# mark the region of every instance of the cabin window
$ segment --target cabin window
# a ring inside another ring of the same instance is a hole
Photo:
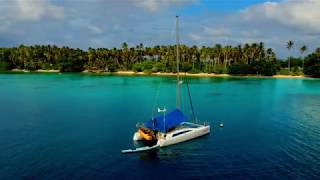
[[[188,130],[186,131],[179,132],[177,133],[172,135],[172,137],[173,137],[186,133],[191,131],[192,130]]]

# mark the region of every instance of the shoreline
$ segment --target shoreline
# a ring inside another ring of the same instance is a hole
[[[152,73],[137,72],[131,71],[118,71],[116,72],[111,72],[110,74],[128,75],[150,75],[167,76],[176,76],[176,73],[160,73],[162,72]],[[198,73],[196,74],[186,73],[187,76],[200,77],[227,77],[232,76],[228,74],[224,74],[204,73]],[[185,75],[185,73],[180,73],[181,76]],[[90,73],[89,71],[88,73]]]
[[[198,73],[194,74],[190,73],[180,73],[180,75],[184,75],[192,77],[239,77],[250,78],[248,77],[257,78],[288,78],[292,79],[309,78],[308,76],[298,75],[300,76],[284,75],[262,76],[263,75],[235,75],[225,74],[205,73]],[[159,76],[176,76],[176,73],[160,73],[162,72],[152,73],[137,72],[131,71],[124,71],[110,72],[92,71],[85,70],[81,72],[74,72],[77,73],[89,74],[108,75],[137,75],[146,76],[150,75]],[[12,72],[31,73],[63,73],[59,71],[61,70],[45,70],[39,69],[35,71],[31,71],[22,69],[13,69],[6,72]]]
[[[60,73],[60,70],[46,70],[40,69],[33,71],[22,69],[14,69],[7,71],[10,72],[10,71],[13,72],[21,72],[28,73],[32,72],[41,73]]]
[[[190,73],[180,73],[181,76],[185,75],[191,77],[238,77],[251,78],[249,77],[256,78],[292,78],[296,79],[303,78],[309,78],[309,77],[301,75],[297,76],[287,75],[275,75],[271,76],[253,75],[235,75],[225,74],[205,73],[198,73],[194,74]],[[113,75],[138,75],[145,76],[149,75],[162,76],[176,76],[176,73],[163,73],[159,72],[155,73],[147,73],[141,72],[127,71],[107,72],[91,72],[86,70],[80,73],[90,74]]]

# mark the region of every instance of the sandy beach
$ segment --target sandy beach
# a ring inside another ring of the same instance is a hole
[[[127,75],[151,75],[168,76],[176,76],[176,73],[160,73],[162,72],[152,73],[137,72],[131,71],[119,71],[115,72],[105,72],[101,74],[110,74]],[[201,77],[228,77],[232,75],[227,74],[223,74],[205,73],[199,73],[195,74],[187,73],[180,73],[181,76],[188,75],[186,76]],[[86,71],[85,73],[91,73]]]
[[[271,77],[276,78],[308,78],[305,76],[301,75],[297,76],[285,75],[275,75]]]
[[[38,72],[51,73],[58,73],[61,71],[59,70],[44,70],[40,69],[35,72]]]
[[[301,76],[303,75],[298,76],[286,75],[280,75],[268,76],[250,75],[239,76],[227,74],[223,74],[207,73],[198,73],[196,74],[186,73],[187,76],[194,77],[247,77],[264,78],[306,78],[306,76]],[[162,73],[158,72],[156,73],[146,74],[142,72],[126,71],[117,71],[119,72],[109,73],[110,74],[128,75],[151,75],[176,76],[176,73]],[[185,73],[180,73],[181,75],[185,75]]]
[[[263,76],[255,75],[245,75],[241,76],[225,74],[205,73],[199,73],[195,74],[189,73],[180,73],[181,76],[186,75],[186,76],[195,77],[246,77],[265,78],[308,78],[305,76],[301,75],[297,76],[285,75]],[[163,73],[159,72],[155,73],[146,73],[142,72],[126,71],[109,72],[95,71],[91,71],[85,70],[81,73],[90,74],[95,74],[108,75],[112,74],[119,75],[150,75],[169,76],[176,76],[176,73]],[[13,69],[10,71],[15,72],[22,72],[26,73],[30,72],[43,73],[60,73],[60,71],[58,70],[45,70],[39,69],[35,71],[31,71],[22,69]]]
[[[10,71],[15,72],[31,72],[29,70],[19,69],[13,69]]]
[[[10,71],[15,72],[32,72],[47,73],[60,73],[60,70],[45,70],[39,69],[35,71],[33,71],[22,69],[13,69]]]

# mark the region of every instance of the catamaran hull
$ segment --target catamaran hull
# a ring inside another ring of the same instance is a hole
[[[180,132],[173,132],[169,134],[167,134],[165,138],[163,138],[159,139],[157,144],[161,147],[163,147],[175,144],[180,143],[194,139],[198,137],[206,135],[210,133],[210,126],[208,125],[209,126],[204,126],[196,128],[189,128],[190,131],[184,134],[182,134],[178,136],[172,136],[175,134]],[[182,130],[184,131],[189,130],[187,129]]]

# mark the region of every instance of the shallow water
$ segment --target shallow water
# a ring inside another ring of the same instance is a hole
[[[136,122],[144,121],[151,117],[154,104],[160,107],[175,108],[175,77],[129,76],[101,76],[74,74],[0,74],[0,179],[96,179],[117,178],[136,179],[149,178],[153,179],[170,178],[195,179],[199,178],[238,179],[274,178],[279,179],[316,179],[320,177],[320,80],[310,79],[232,78],[191,78],[190,87],[197,117],[211,123],[211,134],[196,140],[162,149],[155,152],[135,154],[121,154],[120,150],[134,147],[132,140]],[[182,110],[189,109],[188,104],[184,102]],[[217,127],[221,121],[225,124],[224,128]],[[183,101],[187,93],[183,88]]]

